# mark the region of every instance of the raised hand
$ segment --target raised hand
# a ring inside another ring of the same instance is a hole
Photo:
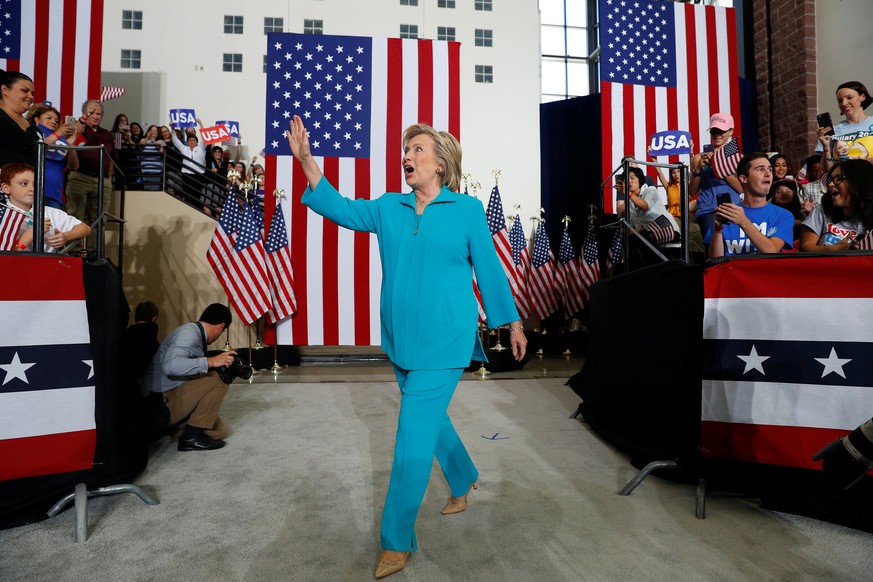
[[[299,115],[294,115],[289,125],[289,129],[286,133],[292,153],[301,165],[309,183],[310,187],[314,190],[317,186],[323,175],[311,152],[308,133]]]

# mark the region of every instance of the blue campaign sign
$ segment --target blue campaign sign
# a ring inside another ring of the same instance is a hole
[[[682,155],[691,153],[691,133],[683,131],[672,130],[660,132],[653,134],[650,140],[650,155],[655,156]]]
[[[197,127],[195,111],[194,109],[170,109],[171,126],[174,128],[178,128]]]
[[[239,128],[239,122],[237,121],[223,120],[215,121],[215,125],[224,125],[227,129],[231,137],[240,137]]]

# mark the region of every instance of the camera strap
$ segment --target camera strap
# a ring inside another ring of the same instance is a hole
[[[198,321],[197,324],[200,330],[203,353],[204,357],[207,352],[207,336],[204,328],[201,322]]]

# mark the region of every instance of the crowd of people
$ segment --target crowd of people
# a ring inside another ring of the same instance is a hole
[[[689,242],[692,250],[704,250],[709,258],[743,254],[799,251],[806,252],[829,252],[861,249],[869,251],[873,228],[873,145],[873,118],[866,115],[865,110],[873,101],[866,87],[856,80],[839,85],[836,91],[837,104],[845,120],[835,124],[819,127],[814,151],[796,163],[783,153],[752,152],[742,156],[733,173],[721,176],[712,162],[734,138],[735,123],[732,114],[721,112],[712,115],[708,129],[712,144],[692,156],[690,162],[689,199],[690,223]],[[632,168],[627,184],[623,175],[617,177],[618,198],[617,211],[622,215],[627,207],[630,224],[647,238],[660,230],[650,225],[666,218],[675,229],[681,222],[679,171],[673,169],[668,179],[658,167],[657,174],[667,194],[663,197],[633,174],[643,172],[638,168]],[[656,240],[660,245],[670,240]]]
[[[46,207],[62,211],[90,228],[94,226],[101,213],[108,209],[113,189],[114,170],[120,160],[130,152],[135,167],[126,166],[145,189],[173,191],[178,198],[199,206],[209,215],[222,206],[230,187],[254,180],[262,185],[264,169],[255,155],[249,168],[240,158],[241,140],[235,137],[227,146],[214,145],[206,151],[196,128],[174,129],[167,125],[133,123],[125,113],[117,115],[109,131],[103,127],[103,106],[98,100],[89,100],[82,104],[80,115],[62,117],[60,112],[48,102],[35,103],[35,87],[32,79],[23,73],[0,71],[0,168],[11,163],[27,164],[34,173],[37,166],[37,142],[45,143],[44,201]],[[104,146],[101,168],[101,152],[96,149],[74,150],[63,146]],[[94,248],[95,242],[92,238],[84,242],[86,248]],[[0,203],[7,204],[8,194],[0,197]],[[253,197],[264,192],[256,187]],[[31,237],[18,237],[18,243]],[[203,179],[208,172],[213,179]],[[171,149],[174,156],[165,155]]]

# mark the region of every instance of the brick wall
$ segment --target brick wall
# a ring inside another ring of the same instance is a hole
[[[752,38],[758,100],[757,104],[759,141],[760,148],[766,151],[780,151],[786,153],[796,165],[815,148],[816,113],[817,115],[815,0],[752,0],[753,33]]]

